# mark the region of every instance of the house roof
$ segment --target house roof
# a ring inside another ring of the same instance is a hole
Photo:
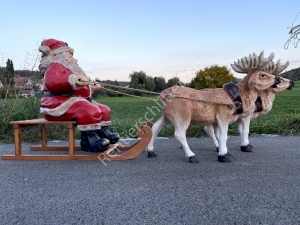
[[[14,77],[14,82],[16,87],[21,87],[25,86],[25,85],[28,81],[29,78],[27,77]]]

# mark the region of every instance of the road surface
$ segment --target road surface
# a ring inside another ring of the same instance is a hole
[[[0,217],[1,224],[55,225],[62,224],[102,224],[106,225],[129,224],[169,225],[174,224],[231,224],[300,224],[300,136],[262,136],[249,138],[255,148],[252,153],[241,152],[239,148],[239,137],[229,137],[227,146],[233,155],[231,163],[221,163],[217,161],[217,154],[210,139],[205,137],[188,139],[189,144],[199,160],[199,164],[192,164],[188,162],[178,142],[172,138],[155,140],[155,151],[159,157],[152,159],[147,158],[146,152],[131,160],[106,162],[96,161],[18,161],[0,160],[1,171],[0,176]],[[14,144],[1,144],[0,149],[1,155],[14,152]],[[24,153],[29,152],[29,147],[33,143],[27,143],[23,145]]]

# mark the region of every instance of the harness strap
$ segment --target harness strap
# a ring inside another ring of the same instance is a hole
[[[236,106],[236,114],[241,114],[243,112],[243,108],[242,101],[238,87],[234,83],[230,82],[225,84],[224,83],[223,87],[232,98]]]
[[[262,101],[261,96],[258,95],[256,100],[255,103],[256,108],[254,112],[261,112],[263,109],[262,105]]]

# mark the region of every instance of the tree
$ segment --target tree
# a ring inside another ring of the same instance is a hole
[[[146,76],[146,90],[150,91],[154,91],[155,87],[154,79],[152,77],[148,76]]]
[[[137,71],[132,71],[134,72],[129,75],[130,81],[130,87],[136,89],[146,90],[149,91],[153,91],[155,87],[154,79],[151,77],[146,75],[146,73],[142,71],[136,72]]]
[[[160,76],[161,77],[154,77],[155,88],[154,90],[155,92],[159,92],[163,91],[166,87],[166,83],[165,78]]]
[[[167,87],[172,87],[172,86],[181,84],[181,83],[178,77],[174,77],[170,79],[167,81]]]
[[[195,88],[195,79],[194,77],[191,81],[189,88],[190,87],[191,88]]]
[[[214,65],[213,66],[204,68],[204,70],[201,70],[196,73],[196,77],[194,78],[193,83],[195,89],[214,88],[218,88],[222,87],[224,83],[232,82],[237,83],[235,77],[230,72],[226,66],[222,66]]]
[[[140,89],[144,89],[145,91],[146,87],[146,76],[145,72],[141,71],[140,72],[132,71],[134,72],[129,75],[130,81],[130,86],[131,88]]]
[[[294,68],[296,69],[292,69],[288,71],[286,71],[280,74],[280,76],[284,77],[291,80],[300,80],[300,68]]]
[[[35,46],[31,51],[27,51],[25,56],[24,58],[23,65],[20,65],[21,69],[26,71],[30,74],[25,76],[30,76],[32,73],[29,72],[36,72],[38,69],[38,64],[40,60],[41,56],[41,55],[38,49],[39,47],[39,43],[41,43],[41,41],[35,41]],[[20,75],[21,77],[21,74],[17,74]]]
[[[8,59],[7,58],[6,67],[6,74],[7,72],[6,83],[8,85],[14,85],[14,74],[15,76],[14,66],[12,60]]]
[[[284,46],[285,49],[288,49],[289,45],[292,40],[294,40],[294,46],[296,49],[299,41],[300,41],[299,37],[300,31],[300,24],[295,26],[294,27],[294,22],[300,13],[298,13],[292,24],[292,26],[289,32],[290,37],[287,41]]]
[[[289,45],[292,40],[294,40],[294,47],[297,48],[297,46],[300,40],[299,35],[300,37],[300,24],[294,26],[294,22],[300,13],[298,13],[292,24],[292,26],[289,32],[290,37],[287,41],[284,46],[285,49],[288,49]],[[298,72],[300,68],[300,66],[292,76],[289,72],[287,72],[285,73],[288,78],[290,79],[290,77],[295,78],[297,79],[295,80],[299,80],[299,77]]]

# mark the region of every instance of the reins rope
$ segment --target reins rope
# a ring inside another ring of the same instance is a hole
[[[160,93],[149,91],[140,89],[136,89],[128,87],[125,87],[114,85],[104,83],[92,82],[92,84],[102,84],[106,86],[116,87],[117,88],[121,88],[123,89],[137,91],[147,93],[158,95],[160,95]]]
[[[102,87],[102,89],[112,92],[113,92],[124,95],[132,97],[142,98],[150,100],[156,100],[152,98],[148,98],[146,97],[133,95],[118,91],[109,89]],[[159,94],[158,92],[157,94]]]
[[[235,102],[232,104],[223,103],[206,100],[194,98],[190,98],[176,95],[168,94],[164,94],[165,97],[170,96],[168,97],[175,98],[180,98],[190,100],[199,101],[208,103],[212,104],[216,104],[228,106],[229,108],[233,108],[237,109],[240,107],[240,103],[239,102]],[[95,82],[91,82],[91,84],[99,84],[112,87],[119,88],[141,92],[154,94],[159,95],[161,95],[161,93],[153,92],[144,90],[125,87],[114,85],[103,83]],[[133,97],[141,98],[151,100],[156,100],[156,99],[133,95],[118,91],[105,88],[106,87],[100,87],[103,89],[108,91],[113,92],[124,95],[128,96]]]

